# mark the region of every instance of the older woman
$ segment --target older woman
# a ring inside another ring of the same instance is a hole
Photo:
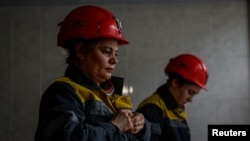
[[[45,92],[41,99],[38,126],[35,137],[35,141],[112,141],[133,141],[140,140],[145,141],[150,139],[150,123],[147,122],[142,114],[133,112],[129,97],[115,94],[110,94],[101,87],[101,84],[110,79],[113,72],[118,61],[117,57],[119,45],[128,44],[128,41],[123,38],[121,32],[121,23],[112,13],[100,7],[88,5],[79,7],[70,12],[60,24],[60,30],[58,34],[58,45],[64,48],[69,53],[66,61],[68,65],[64,76],[56,80]]]

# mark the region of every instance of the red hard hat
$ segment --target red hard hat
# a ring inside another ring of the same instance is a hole
[[[207,90],[206,85],[208,77],[207,67],[206,66],[203,61],[196,56],[191,54],[183,54],[176,56],[177,57],[171,59],[165,68],[165,72],[166,74],[171,73],[175,73],[181,76],[185,79],[190,81],[194,83],[200,87],[206,90]]]
[[[125,39],[122,37],[121,28],[122,30],[121,22],[109,11],[103,8],[96,6],[88,5],[86,6],[82,6],[75,9],[71,11],[59,25],[61,26],[58,35],[57,42],[58,46],[64,47],[66,42],[74,38],[94,39],[97,38],[112,38],[117,40],[119,45],[128,44],[129,42]]]

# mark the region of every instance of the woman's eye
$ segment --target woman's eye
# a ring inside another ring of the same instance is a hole
[[[112,56],[113,54],[113,52],[109,50],[104,50],[102,51],[104,55],[105,54],[107,56]],[[118,56],[118,52],[115,52],[114,55],[116,58]]]
[[[193,91],[188,91],[189,95],[194,95],[197,94]]]
[[[116,58],[118,55],[117,51],[115,54]]]
[[[112,54],[111,51],[105,50],[101,51],[106,55],[108,55]]]

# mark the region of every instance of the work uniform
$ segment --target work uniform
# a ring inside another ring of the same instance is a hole
[[[184,109],[179,108],[176,101],[168,89],[166,84],[164,84],[157,89],[156,92],[144,100],[139,105],[137,111],[142,113],[148,121],[153,123],[154,127],[157,128],[161,129],[161,135],[159,136],[152,134],[153,135],[151,141],[190,141],[190,132],[186,119],[186,114],[184,110]]]
[[[84,75],[79,69],[71,65],[69,65],[65,72],[65,76],[55,81],[45,92],[40,103],[40,107],[38,127],[36,131],[35,141],[150,141],[150,123],[146,121],[144,128],[136,136],[127,132],[123,133],[115,126],[110,121],[113,115],[120,109],[130,109],[132,108],[129,96],[122,96],[114,94],[110,95],[95,83]]]

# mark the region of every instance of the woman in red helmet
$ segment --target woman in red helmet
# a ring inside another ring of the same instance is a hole
[[[151,124],[145,120],[142,114],[132,112],[132,108],[129,97],[115,94],[110,94],[100,85],[110,79],[117,63],[118,47],[120,45],[128,44],[128,41],[123,38],[121,32],[121,24],[117,18],[110,12],[100,7],[88,5],[79,7],[70,12],[60,24],[60,30],[58,34],[58,46],[62,47],[68,52],[68,56],[66,62],[68,66],[63,77],[59,78],[52,84],[48,88],[43,95],[40,104],[38,125],[35,136],[35,141],[138,141],[149,141],[151,133],[149,129]]]
[[[137,111],[143,113],[145,118],[152,124],[152,129],[156,129],[152,133],[151,141],[190,141],[190,133],[186,118],[185,108],[185,104],[192,101],[192,98],[198,94],[201,89],[207,90],[206,85],[208,77],[207,69],[203,61],[196,56],[191,54],[181,54],[170,60],[165,69],[165,74],[169,76],[167,82],[162,85],[150,96],[142,101],[138,106]],[[159,133],[160,131],[160,136],[154,133]]]

